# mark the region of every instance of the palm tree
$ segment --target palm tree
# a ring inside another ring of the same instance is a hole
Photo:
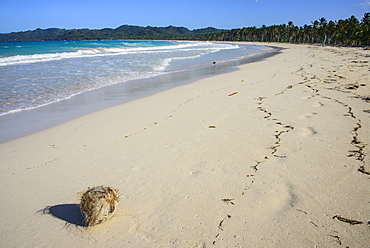
[[[361,41],[363,45],[370,44],[370,13],[365,13],[363,18],[362,19],[362,24],[361,24],[363,32],[363,36]]]
[[[336,24],[335,22],[331,21],[330,20],[326,28],[326,32],[328,39],[327,43],[330,44],[332,44],[332,41],[335,37],[337,33]]]

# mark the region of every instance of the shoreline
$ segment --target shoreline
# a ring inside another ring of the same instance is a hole
[[[37,133],[0,144],[2,201],[0,211],[4,213],[0,237],[3,246],[10,247],[34,246],[71,247],[102,246],[125,247],[289,247],[337,246],[363,247],[369,244],[370,188],[369,175],[364,172],[370,172],[370,144],[369,63],[370,51],[356,48],[337,48],[300,45],[276,44],[284,49],[281,53],[261,61],[238,66],[238,70],[205,78],[143,98],[95,112]],[[85,228],[81,223],[77,193],[96,185],[107,185],[118,189],[122,195],[114,218],[92,228]],[[363,224],[351,225],[344,220],[355,220]]]
[[[36,108],[18,111],[0,116],[0,129],[3,130],[0,134],[0,144],[15,139],[35,133],[100,110],[114,106],[127,103],[141,98],[148,97],[161,91],[188,84],[209,76],[226,73],[237,70],[236,66],[247,63],[252,63],[269,57],[279,53],[279,49],[275,47],[275,51],[251,56],[246,58],[203,67],[195,68],[187,71],[173,72],[158,76],[148,78],[133,80],[118,84],[104,87],[85,92],[64,100],[44,105]]]

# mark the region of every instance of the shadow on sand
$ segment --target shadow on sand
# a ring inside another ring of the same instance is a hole
[[[70,224],[83,227],[86,227],[83,214],[81,213],[79,204],[62,204],[58,205],[52,206],[47,206],[47,207],[37,212],[43,214],[47,214],[64,221]]]

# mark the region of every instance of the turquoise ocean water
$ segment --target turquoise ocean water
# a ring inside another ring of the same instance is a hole
[[[124,84],[133,80],[149,78],[181,71],[189,71],[197,68],[213,66],[214,60],[218,65],[226,62],[244,59],[258,53],[265,53],[269,51],[268,47],[235,44],[183,41],[122,41],[51,41],[29,42],[6,42],[0,43],[0,116],[25,110],[33,109],[71,98],[82,93],[113,85]]]
[[[279,51],[270,47],[231,43],[179,41],[132,41],[120,40],[116,41],[51,41],[29,42],[0,42],[0,143],[4,142],[37,132],[93,112],[148,96],[155,93],[192,82],[203,77],[229,72],[236,69],[235,65],[253,62],[275,54]]]

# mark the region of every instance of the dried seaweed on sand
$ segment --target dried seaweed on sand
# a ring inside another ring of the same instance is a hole
[[[96,187],[90,188],[82,195],[80,205],[81,212],[83,213],[84,217],[85,224],[88,226],[93,226],[107,220],[111,218],[115,212],[119,199],[118,190],[114,189],[110,187],[102,186],[98,186]]]
[[[333,218],[333,219],[337,218],[339,220],[343,222],[349,223],[351,225],[363,224],[363,222],[359,221],[346,218],[343,217],[339,215],[335,215]]]

